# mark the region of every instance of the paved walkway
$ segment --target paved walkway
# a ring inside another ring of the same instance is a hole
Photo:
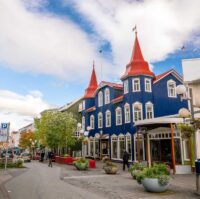
[[[13,178],[5,183],[6,193],[4,196],[0,195],[0,199],[72,199],[114,199],[154,199],[187,199],[200,198],[199,196],[195,195],[195,175],[176,175],[171,180],[171,184],[167,192],[160,194],[150,193],[146,192],[142,186],[132,179],[131,175],[127,171],[123,172],[122,169],[122,165],[120,165],[120,172],[116,175],[106,175],[102,169],[102,163],[99,162],[96,169],[91,169],[88,171],[78,171],[71,165],[64,165],[54,164],[53,168],[48,167],[46,163],[41,163],[37,161],[33,161],[32,163],[26,163],[28,169],[20,170],[10,170],[6,180]],[[2,175],[0,175],[0,179],[3,180]]]

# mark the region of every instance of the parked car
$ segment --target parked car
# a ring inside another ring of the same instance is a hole
[[[22,159],[23,159],[24,162],[31,162],[31,154],[29,153],[23,152],[25,153],[20,153],[22,154],[18,157]]]
[[[13,158],[13,154],[12,151],[8,151],[7,153],[7,158]],[[5,158],[6,156],[6,151],[2,151],[1,156],[3,158]]]

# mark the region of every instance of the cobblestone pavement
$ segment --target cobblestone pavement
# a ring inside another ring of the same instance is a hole
[[[114,175],[106,175],[102,169],[102,163],[98,163],[98,164],[96,169],[91,169],[88,171],[77,171],[73,166],[67,165],[62,166],[62,179],[67,183],[86,190],[90,193],[95,193],[103,198],[110,199],[132,199],[136,198],[147,199],[155,198],[156,199],[160,198],[167,199],[185,199],[200,198],[200,196],[195,195],[195,176],[191,174],[192,175],[176,175],[172,177],[170,185],[168,189],[165,193],[161,193],[157,194],[153,193],[149,193],[144,190],[143,186],[138,184],[135,180],[133,180],[130,174],[126,171],[122,171],[122,165],[119,165],[120,169],[118,174]]]

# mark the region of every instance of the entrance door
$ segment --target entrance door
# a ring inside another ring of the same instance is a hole
[[[105,156],[109,156],[109,141],[107,140],[101,140],[101,157],[103,158]]]
[[[151,151],[151,156],[152,162],[165,162],[169,164],[170,166],[171,162],[171,140],[167,139],[163,140],[152,140],[150,141]]]

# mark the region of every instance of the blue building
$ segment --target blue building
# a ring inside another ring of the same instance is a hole
[[[102,81],[98,86],[94,65],[93,68],[91,78],[88,88],[85,90],[85,94],[79,108],[82,115],[82,128],[86,136],[88,133],[88,139],[83,142],[83,153],[87,156],[99,157],[108,156],[114,160],[122,160],[123,152],[126,149],[130,154],[130,160],[146,160],[148,155],[145,142],[147,142],[146,136],[140,133],[143,129],[134,125],[140,121],[150,121],[155,118],[166,118],[171,117],[177,114],[180,108],[187,107],[187,103],[180,100],[180,97],[176,93],[176,86],[182,83],[182,77],[173,69],[157,76],[150,70],[148,62],[144,60],[136,32],[135,41],[130,62],[127,64],[125,73],[121,78],[122,83],[120,84]],[[159,148],[154,143],[153,147],[155,150],[150,152],[151,157],[155,152],[155,159],[158,154]],[[156,126],[161,129],[170,127],[164,122]],[[159,143],[163,146],[167,144],[169,149],[171,144],[166,141]]]

